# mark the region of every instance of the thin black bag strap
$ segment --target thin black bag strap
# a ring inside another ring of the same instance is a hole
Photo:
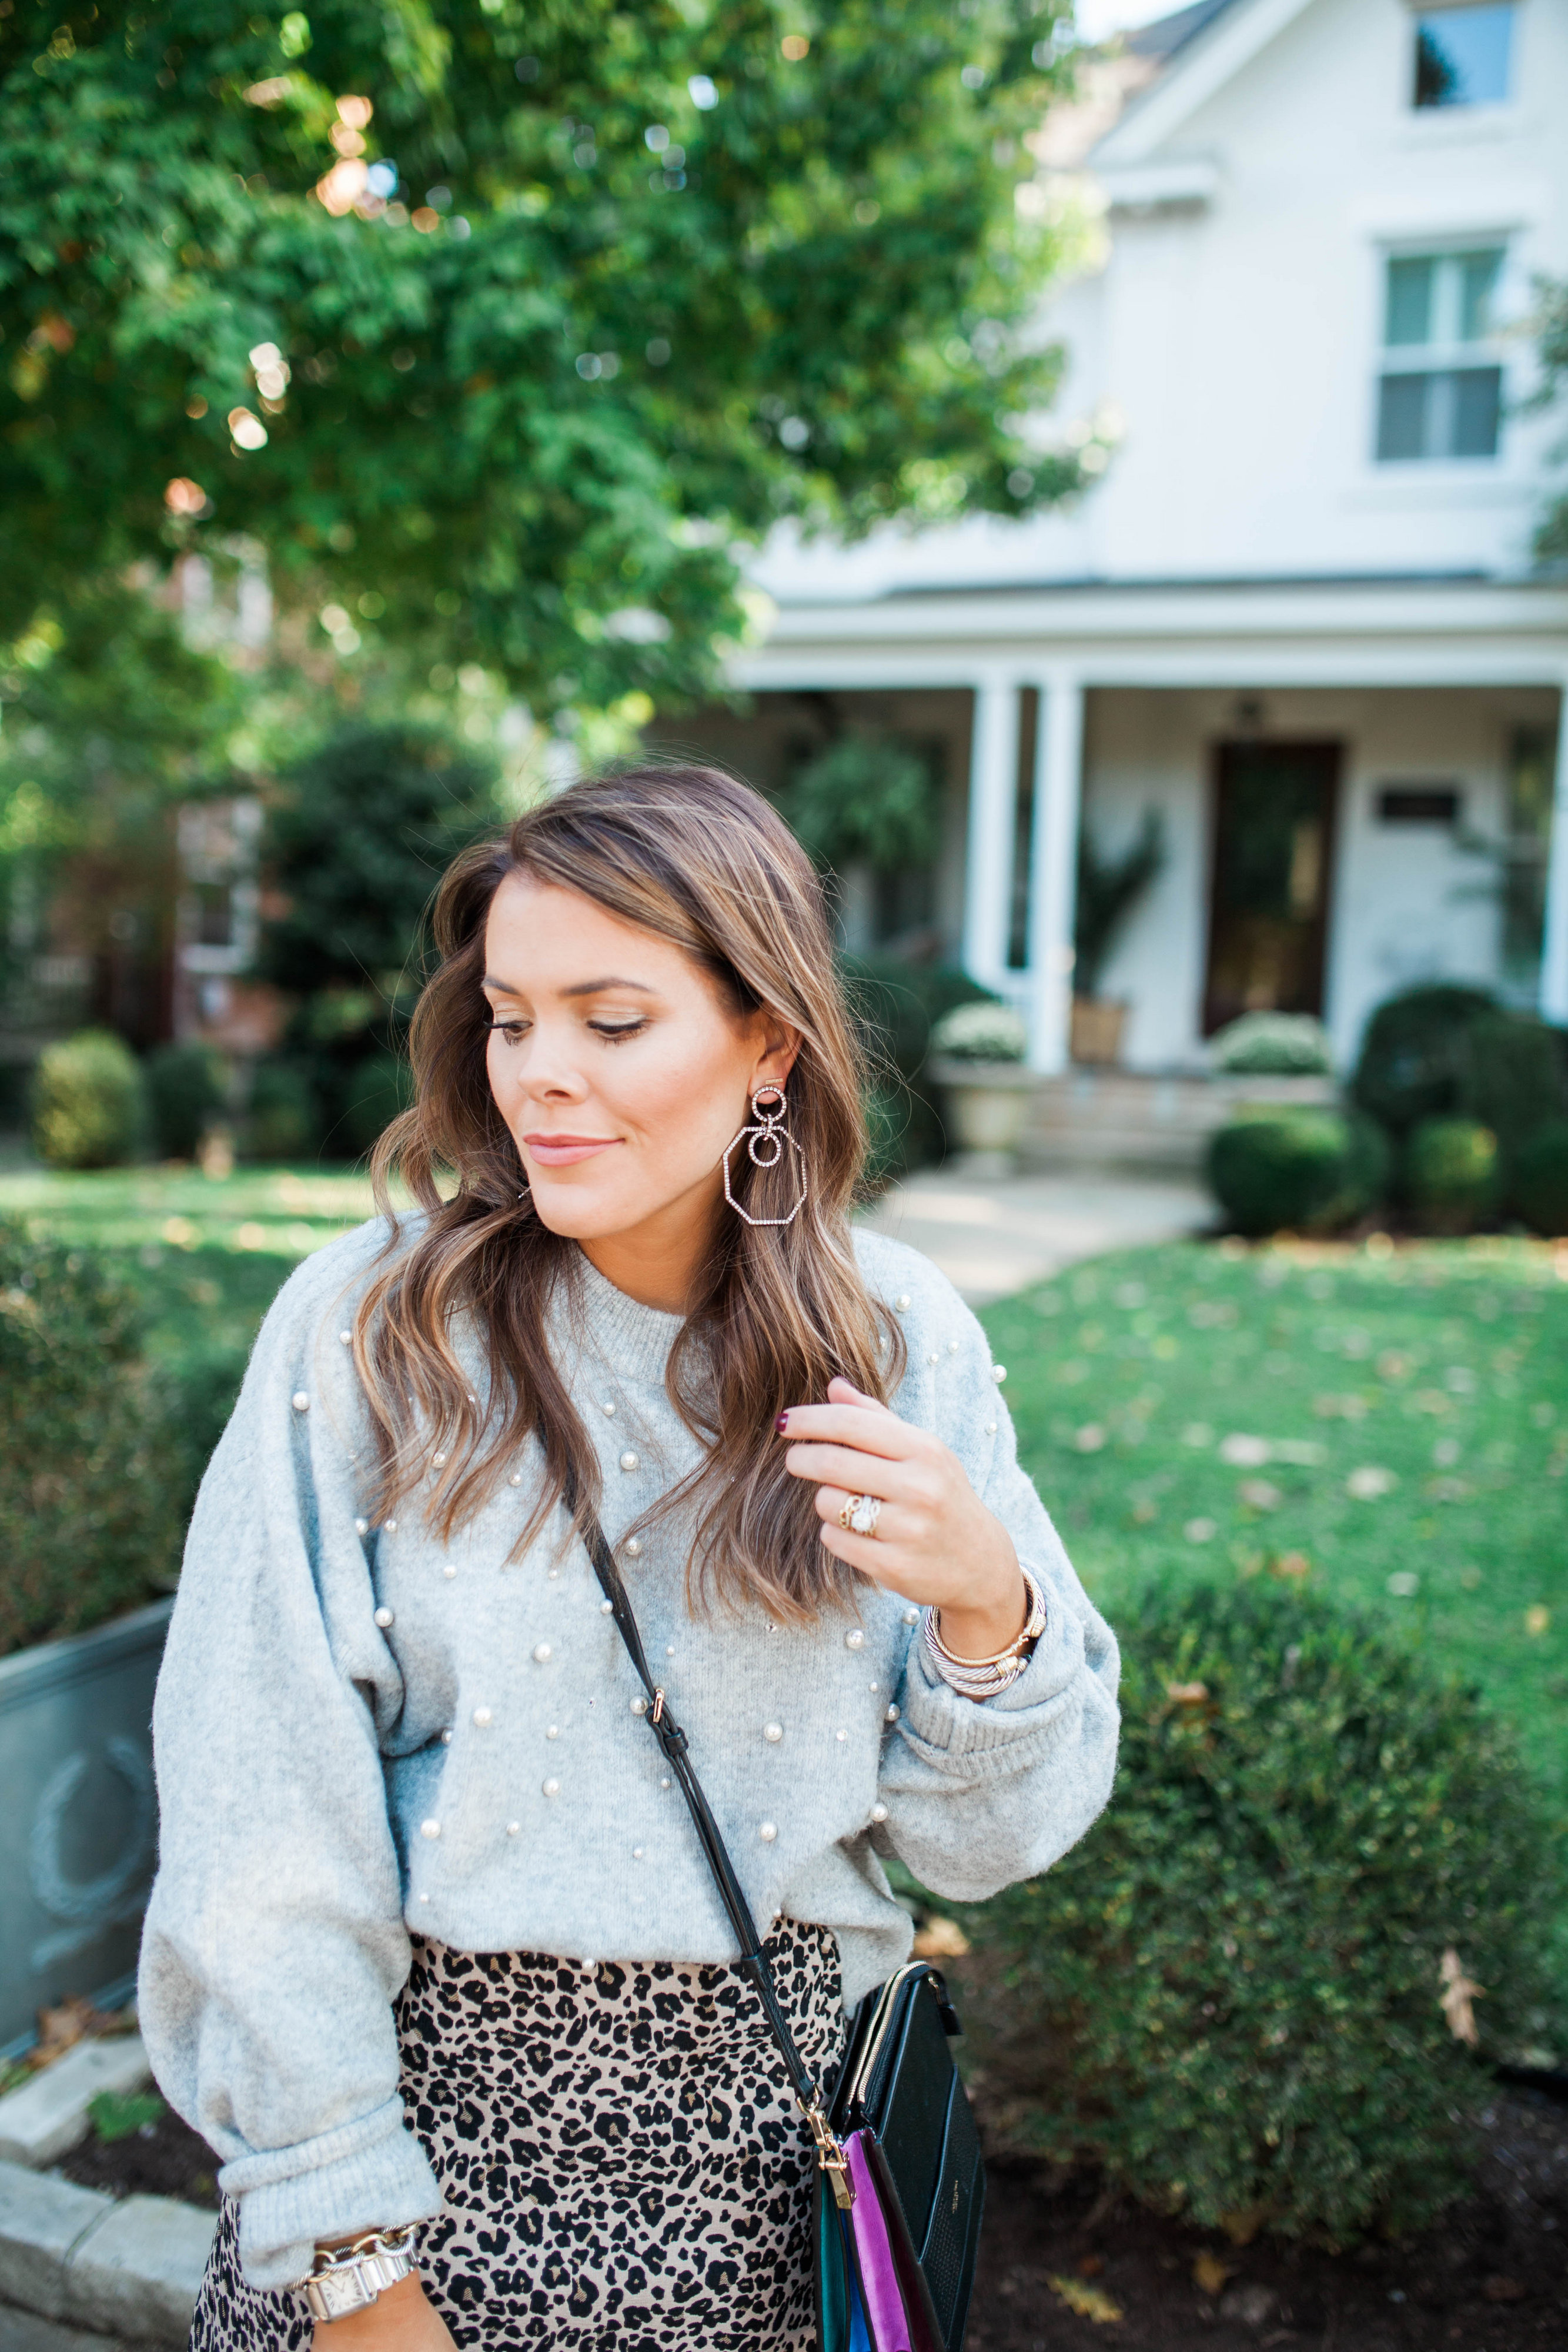
[[[813,2134],[821,2169],[828,2174],[837,2203],[848,2207],[853,2196],[843,2153],[829,2126],[818,2084],[801,2058],[782,2007],[754,1916],[690,1758],[688,1738],[669,1710],[664,1689],[653,1683],[630,1599],[597,1515],[591,1509],[578,1515],[575,1480],[568,1465],[563,1494],[569,1510],[581,1517],[585,1547],[621,1637],[648,1698],[647,1720],[685,1801],[719,1895],[740,1947],[740,1966],[755,1986],[768,2023],[782,2054],[792,2090]]]

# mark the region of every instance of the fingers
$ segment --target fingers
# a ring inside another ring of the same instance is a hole
[[[820,1539],[824,1549],[873,1582],[903,1591],[904,1583],[895,1580],[897,1556],[880,1530],[875,1538],[858,1536],[839,1528],[835,1518],[820,1528]]]
[[[804,1440],[844,1445],[889,1460],[904,1459],[921,1448],[926,1435],[879,1406],[841,1402],[792,1408],[779,1418],[783,1425],[779,1433],[794,1443]]]
[[[885,1501],[903,1490],[911,1473],[904,1463],[846,1446],[823,1444],[792,1444],[786,1454],[786,1466],[793,1475],[812,1482],[832,1485],[848,1491],[872,1494]]]

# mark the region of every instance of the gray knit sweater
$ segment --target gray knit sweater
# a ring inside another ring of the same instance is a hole
[[[162,2089],[223,2158],[222,2186],[240,2200],[242,2261],[254,2284],[284,2285],[308,2272],[315,2241],[433,2215],[440,2200],[429,2163],[403,2119],[392,2002],[409,1971],[411,1930],[465,1949],[714,1963],[737,1951],[682,1801],[633,1703],[639,1688],[580,1544],[561,1549],[562,1520],[512,1567],[506,1564],[536,1472],[531,1442],[500,1495],[448,1548],[411,1503],[376,1529],[363,1517],[369,1426],[346,1336],[356,1294],[387,1234],[372,1223],[308,1259],[275,1301],[197,1502],[155,1708],[162,1851],[141,1950],[141,2020]],[[926,1669],[912,1610],[868,1588],[854,1621],[832,1612],[804,1630],[778,1629],[760,1612],[695,1621],[685,1604],[681,1522],[663,1522],[623,1569],[643,1632],[758,1917],[785,1914],[834,1931],[848,2005],[907,1957],[910,1922],[889,1892],[878,1854],[897,1853],[938,1895],[974,1900],[1048,1866],[1082,1835],[1108,1798],[1116,1747],[1116,1647],[1081,1587],[1016,1453],[983,1332],[945,1279],[912,1249],[858,1233],[864,1278],[903,1318],[909,1360],[894,1409],[949,1445],[1046,1591],[1049,1625],[1029,1667],[1004,1696],[981,1706],[956,1696]],[[603,1522],[611,1542],[696,1458],[663,1382],[678,1319],[632,1302],[580,1259],[575,1303],[557,1308],[551,1344],[604,1466]]]

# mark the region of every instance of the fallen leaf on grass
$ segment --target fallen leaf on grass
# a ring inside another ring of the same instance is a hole
[[[1533,1604],[1524,1612],[1524,1624],[1527,1634],[1532,1637],[1538,1637],[1546,1633],[1550,1630],[1551,1618],[1549,1610],[1542,1604]]]
[[[1114,2324],[1124,2318],[1123,2309],[1105,2292],[1083,2281],[1061,2274],[1048,2274],[1047,2284],[1063,2303],[1076,2314],[1099,2324]]]
[[[1473,2047],[1479,2042],[1472,2006],[1473,1999],[1484,1997],[1484,1987],[1467,1977],[1456,1948],[1448,1946],[1441,1955],[1440,1970],[1444,1990],[1440,1998],[1440,2005],[1453,2037]]]
[[[1201,1681],[1177,1682],[1166,1684],[1167,1697],[1176,1704],[1200,1704],[1208,1698],[1208,1686]]]
[[[1232,2266],[1210,2251],[1205,2250],[1199,2252],[1194,2263],[1192,2274],[1194,2283],[1203,2293],[1211,2296],[1218,2296],[1232,2274]]]
[[[1301,1551],[1287,1551],[1270,1563],[1269,1572],[1277,1579],[1289,1580],[1303,1579],[1311,1573],[1311,1562],[1308,1557]]]

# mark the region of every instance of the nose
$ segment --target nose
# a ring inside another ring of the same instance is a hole
[[[530,1101],[559,1103],[584,1099],[589,1088],[576,1060],[570,1036],[542,1019],[536,1024],[520,1047],[509,1050],[501,1068],[510,1082],[507,1091],[525,1104]]]

